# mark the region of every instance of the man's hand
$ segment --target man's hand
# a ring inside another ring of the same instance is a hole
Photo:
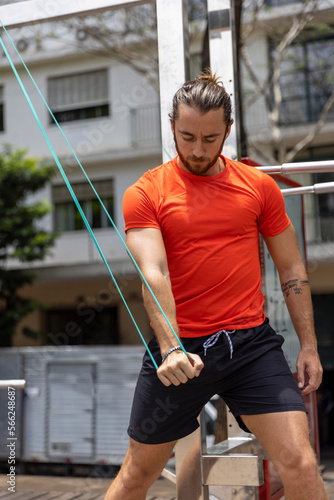
[[[172,384],[177,386],[181,383],[185,383],[194,377],[198,377],[204,365],[199,355],[188,353],[188,358],[183,351],[178,351],[173,352],[169,355],[158,369],[157,374],[162,383],[166,386],[168,386]]]
[[[302,395],[305,395],[317,389],[320,385],[322,380],[322,376],[323,370],[320,361],[318,353],[316,348],[312,346],[308,347],[302,347],[297,359],[296,368],[297,366],[297,373],[298,385],[301,390]]]

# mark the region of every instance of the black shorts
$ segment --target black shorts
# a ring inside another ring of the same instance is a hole
[[[267,319],[262,325],[249,329],[237,330],[227,335],[223,333],[208,341],[208,336],[196,338],[183,338],[182,342],[187,352],[198,354],[204,362],[204,367],[199,377],[188,380],[185,384],[164,386],[157,376],[155,369],[149,355],[145,353],[135,392],[128,430],[129,436],[139,442],[147,444],[158,444],[179,439],[193,432],[199,426],[197,418],[204,405],[216,394],[222,397],[243,430],[249,432],[239,415],[247,415],[291,411],[306,411],[300,390],[288,366],[281,347],[285,339],[273,331]],[[159,367],[161,361],[160,349],[155,337],[149,342],[149,347]],[[206,342],[213,345],[205,349],[202,344]]]

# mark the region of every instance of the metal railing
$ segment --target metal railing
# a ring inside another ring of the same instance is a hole
[[[310,173],[323,173],[334,172],[334,160],[329,160],[327,161],[322,161],[290,163],[285,163],[281,165],[267,166],[255,167],[262,171],[269,174],[287,174]]]
[[[8,387],[17,389],[21,389],[25,388],[26,384],[26,380],[22,379],[10,379],[8,380],[0,380],[0,389],[8,389]]]
[[[266,0],[265,4],[266,4],[267,7],[279,7],[285,5],[295,4],[298,3],[302,3],[302,0]]]
[[[306,125],[314,123],[319,119],[323,107],[330,94],[319,94],[319,96],[314,96],[311,100],[304,96],[290,97],[283,98],[280,110],[279,127],[285,127],[300,125]],[[267,129],[270,125],[270,121],[268,117],[268,110],[263,99],[259,99],[246,109],[245,116],[245,122],[248,133],[257,132],[263,129]],[[327,117],[327,123],[334,121],[334,108],[331,108]]]
[[[334,172],[334,163],[333,159],[328,161],[305,162],[293,163],[288,163],[280,165],[255,167],[268,174],[289,174],[312,173],[325,173]],[[307,239],[308,243],[329,243],[334,241],[334,216],[329,215],[325,217],[320,215],[312,214],[308,214],[307,219],[307,226],[311,223],[316,234],[316,237],[313,236],[312,240]],[[329,182],[315,183],[314,185],[280,189],[284,196],[307,194],[317,194],[334,193],[334,181]]]
[[[334,160],[327,161],[307,162],[293,163],[289,163],[281,165],[254,167],[268,174],[288,174],[313,173],[334,172]],[[281,191],[286,196],[291,195],[315,193],[316,194],[329,193],[334,192],[334,182],[327,182],[323,183],[315,183],[314,185],[283,189]]]

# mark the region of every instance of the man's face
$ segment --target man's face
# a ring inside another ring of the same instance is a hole
[[[207,176],[214,175],[220,172],[220,168],[218,160],[225,140],[228,136],[230,132],[230,127],[226,127],[223,109],[210,110],[203,114],[197,109],[181,103],[179,110],[179,117],[172,126],[172,130],[181,168],[195,175]]]

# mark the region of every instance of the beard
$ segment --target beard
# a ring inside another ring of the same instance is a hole
[[[219,149],[218,149],[216,154],[211,158],[205,156],[198,158],[199,157],[189,156],[185,157],[181,152],[178,145],[176,137],[174,132],[174,139],[175,145],[179,158],[183,164],[189,172],[195,175],[202,176],[206,176],[209,170],[215,165],[217,161],[220,156],[225,140],[225,136],[224,138]],[[195,163],[189,163],[193,161]]]

